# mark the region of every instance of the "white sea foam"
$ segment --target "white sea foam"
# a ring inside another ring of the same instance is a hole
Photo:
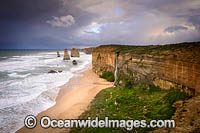
[[[9,73],[11,74],[7,74],[11,77],[20,78],[24,78],[32,74],[28,73],[30,74],[20,75],[16,73]]]
[[[88,66],[91,62],[91,55],[87,55],[82,52],[80,58],[75,57],[71,57],[71,61],[63,61],[63,52],[61,52],[61,57],[59,58],[56,57],[56,52],[42,52],[36,54],[30,55],[16,56],[0,61],[0,67],[1,65],[0,73],[7,73],[7,78],[1,80],[0,85],[0,130],[3,132],[14,132],[18,129],[23,126],[23,123],[25,116],[31,114],[36,115],[40,112],[45,110],[55,104],[55,100],[57,95],[59,91],[59,87],[69,81],[72,77],[76,75],[76,71],[82,70]],[[63,73],[48,74],[48,71],[52,69],[57,71],[62,69]],[[76,59],[79,65],[73,66],[72,64],[72,60]]]

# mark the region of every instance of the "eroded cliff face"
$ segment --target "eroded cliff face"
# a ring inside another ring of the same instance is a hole
[[[143,47],[131,46],[106,45],[97,47],[93,53],[93,57],[92,63],[93,71],[99,75],[100,75],[105,71],[112,71],[114,74],[115,68],[115,58],[118,52],[118,75],[122,74],[127,76],[131,82],[136,83],[140,80],[146,81],[155,85],[163,89],[171,89],[169,88],[181,89],[190,95],[200,94],[200,43],[188,43],[186,44],[179,44],[160,46],[147,46]]]
[[[200,116],[199,111],[200,113],[200,96],[196,96],[186,101],[179,101],[175,102],[173,106],[176,108],[176,111],[172,119],[176,121],[176,128],[166,129],[167,128],[159,129],[152,132],[155,133],[199,133],[200,131]]]
[[[114,72],[115,64],[115,52],[113,51],[117,48],[110,46],[112,47],[106,46],[107,47],[101,46],[96,48],[95,48],[92,55],[92,67],[93,71],[99,75],[100,75],[105,71],[110,71]]]

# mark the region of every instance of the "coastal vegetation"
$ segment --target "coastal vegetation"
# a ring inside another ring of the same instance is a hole
[[[173,89],[169,90],[162,90],[158,87],[151,85],[148,89],[140,88],[140,86],[134,86],[126,88],[127,87],[108,88],[103,90],[97,94],[95,98],[91,103],[87,110],[78,118],[81,119],[86,119],[90,117],[94,119],[97,117],[100,119],[105,119],[105,117],[109,117],[109,119],[123,119],[127,120],[130,119],[137,120],[135,119],[141,120],[145,119],[148,122],[154,119],[158,120],[163,119],[170,119],[173,115],[176,109],[171,105],[179,100],[185,100],[191,98],[187,94],[178,90]],[[78,129],[72,129],[71,132],[125,132],[129,132],[125,129],[109,128],[80,128]],[[146,129],[139,128],[135,128],[132,132],[137,131],[142,132],[146,132],[151,131],[156,129],[153,128],[144,128]]]
[[[112,82],[114,81],[114,74],[113,73],[109,71],[105,71],[105,73],[104,71],[102,75],[100,75],[100,78],[106,79],[107,81]]]
[[[115,51],[117,52],[124,53],[128,53],[145,54],[154,54],[155,51],[160,52],[164,51],[169,50],[173,52],[175,50],[183,49],[187,49],[192,50],[193,47],[199,47],[200,45],[200,43],[198,42],[189,43],[185,42],[185,43],[172,44],[160,45],[156,45],[140,46],[136,46],[124,45],[126,46],[122,45],[109,45],[112,46],[119,48]],[[107,46],[109,46],[108,44]]]

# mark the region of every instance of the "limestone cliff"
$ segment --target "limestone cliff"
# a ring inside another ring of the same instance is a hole
[[[71,50],[71,57],[80,57],[79,51],[77,49],[73,48]]]
[[[99,75],[100,75],[105,71],[110,71],[114,72],[115,62],[115,54],[114,50],[117,48],[114,46],[115,47],[111,46],[101,46],[96,48],[95,48],[92,55],[92,67],[93,71]]]
[[[200,43],[198,42],[196,43],[184,43],[180,44],[147,46],[132,46],[110,45],[105,45],[97,47],[93,52],[92,63],[93,71],[99,75],[100,75],[105,71],[111,71],[114,73],[117,64],[118,75],[122,74],[127,76],[131,82],[135,83],[139,80],[143,80],[154,84],[159,87],[163,89],[168,89],[173,88],[178,89],[182,89],[190,95],[200,94]],[[117,56],[118,63],[116,64],[115,57]]]
[[[172,117],[176,122],[176,128],[170,129],[159,129],[152,132],[159,133],[164,133],[168,132],[181,133],[196,132],[200,132],[200,79],[200,41],[195,43],[185,43],[168,45],[156,46],[131,46],[109,45],[100,46],[96,48],[93,52],[92,61],[92,68],[94,72],[100,75],[106,71],[111,71],[115,76],[115,85],[118,86],[127,87],[127,83],[129,85],[144,86],[138,87],[145,90],[149,88],[150,84],[153,84],[160,87],[162,89],[171,89],[169,88],[179,89],[186,92],[191,98],[187,100],[183,101],[178,101],[173,104],[173,106],[176,110]]]

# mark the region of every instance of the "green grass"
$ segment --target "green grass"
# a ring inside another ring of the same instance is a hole
[[[104,72],[103,73],[100,77],[101,78],[103,78],[110,82],[114,82],[114,74],[112,72],[108,71]]]
[[[152,85],[147,89],[142,89],[139,87],[135,87],[131,89],[117,88],[108,88],[103,90],[97,94],[95,98],[91,103],[89,107],[79,118],[82,119],[86,119],[90,116],[92,118],[99,117],[99,119],[104,119],[105,117],[109,117],[109,119],[137,119],[141,120],[144,119],[148,122],[153,119],[159,120],[160,119],[170,119],[174,113],[176,109],[172,107],[172,105],[175,101],[180,100],[184,100],[190,98],[183,92],[176,90],[173,89],[166,91]],[[80,129],[72,129],[71,132],[92,132],[90,133],[97,132],[129,132],[125,129],[119,129],[113,128],[115,129],[107,128],[98,128],[94,129],[90,128],[82,128]],[[136,128],[131,132],[147,132],[155,129],[152,128],[148,128],[144,129],[140,128]]]
[[[158,55],[163,55],[167,56],[168,55],[161,52],[164,51],[168,50],[173,51],[179,49],[189,49],[189,46],[195,47],[199,47],[200,46],[200,42],[192,42],[188,43],[186,42],[184,43],[174,44],[160,45],[156,45],[140,46],[129,46],[125,45],[127,46],[117,45],[109,45],[112,46],[116,47],[116,48],[115,52],[126,53],[134,53],[139,55],[142,54],[152,54],[152,52],[156,52],[153,54]]]

